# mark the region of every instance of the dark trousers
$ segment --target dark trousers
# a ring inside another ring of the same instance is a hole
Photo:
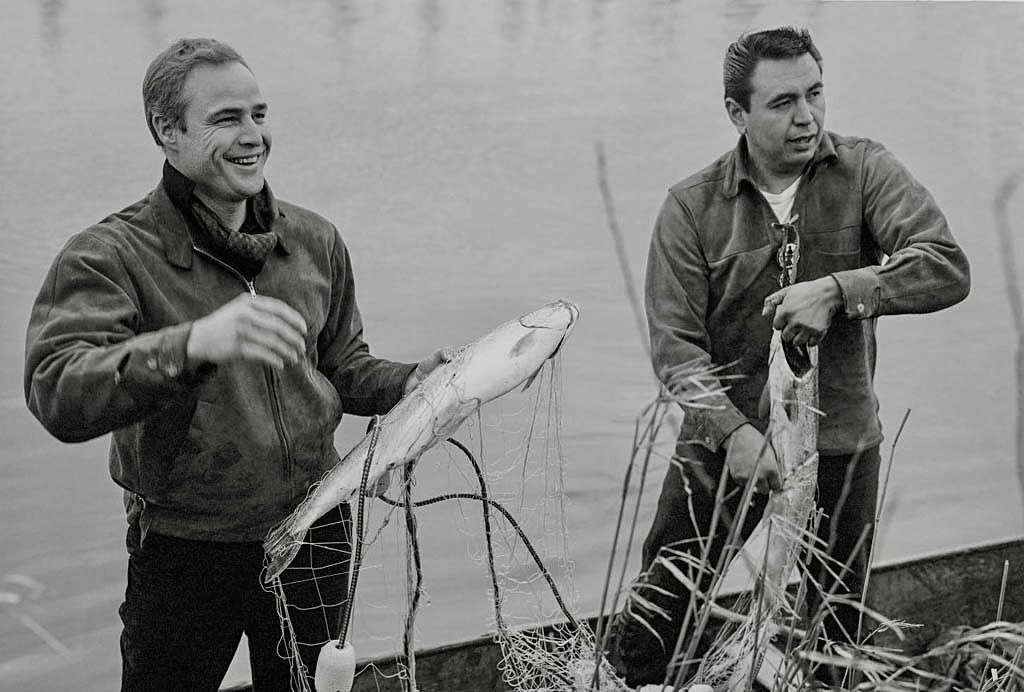
[[[292,653],[285,646],[276,597],[264,590],[260,578],[265,556],[260,543],[231,543],[187,540],[150,532],[140,542],[138,527],[130,527],[127,539],[129,558],[126,597],[121,607],[122,692],[214,692],[218,690],[244,632],[248,638],[254,692],[278,692],[291,690],[291,664],[285,657]],[[301,659],[307,670],[310,690],[317,657],[322,644],[337,636],[339,606],[346,599],[350,558],[350,513],[346,504],[327,514],[314,525],[294,562],[281,576]]]
[[[681,444],[665,477],[653,524],[644,544],[643,570],[633,590],[668,616],[648,615],[645,619],[658,635],[623,612],[615,619],[609,657],[631,686],[663,683],[690,599],[690,593],[663,563],[673,549],[700,557],[702,537],[713,536],[707,565],[715,566],[724,547],[730,526],[723,519],[712,531],[711,523],[720,476],[726,472],[724,449],[714,453],[702,447]],[[866,574],[876,508],[880,460],[877,447],[852,455],[820,457],[816,504],[825,512],[817,534],[829,547],[832,570],[839,571],[845,563],[851,565],[839,583],[823,565],[811,560],[807,565],[826,593],[849,594],[856,598],[861,593]],[[838,617],[825,619],[824,632],[832,641],[847,641],[857,636],[858,608],[834,606]],[[738,537],[738,543],[750,536],[763,514],[768,495],[755,494]],[[723,514],[729,518],[738,517],[744,488],[728,477]],[[815,613],[823,595],[811,587],[808,597],[808,612]],[[702,591],[709,587],[710,577],[699,583]],[[678,559],[674,563],[686,574],[688,570]]]

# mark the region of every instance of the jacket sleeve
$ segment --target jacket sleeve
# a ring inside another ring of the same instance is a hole
[[[863,319],[889,314],[924,313],[939,310],[963,300],[969,292],[970,276],[968,260],[953,238],[944,216],[931,195],[889,151],[877,143],[869,143],[864,159],[862,187],[865,222],[879,248],[889,257],[883,264],[833,273],[842,291],[844,314],[851,319]]]
[[[698,405],[684,407],[682,438],[716,451],[728,435],[748,420],[724,393],[721,380],[714,375],[713,366],[728,364],[711,363],[710,339],[705,320],[708,304],[708,267],[703,255],[692,216],[671,192],[663,205],[656,222],[649,251],[645,283],[645,303],[651,340],[652,364],[659,379],[673,392]]]
[[[136,422],[165,406],[181,402],[211,370],[210,365],[196,370],[186,367],[185,348],[192,322],[143,333],[139,306],[123,262],[116,249],[92,230],[80,234],[71,240],[54,261],[32,308],[26,338],[24,383],[27,406],[51,434],[65,442],[85,441]]]
[[[355,286],[349,254],[337,231],[331,253],[333,279],[331,305],[324,328],[318,338],[318,349],[320,356],[320,369],[330,380],[338,392],[345,412],[366,416],[386,413],[402,398],[404,384],[417,365],[376,358],[371,355],[367,344],[363,338],[363,327],[355,295]]]

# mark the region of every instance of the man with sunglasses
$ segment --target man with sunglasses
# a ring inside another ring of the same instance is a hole
[[[744,35],[729,47],[724,62],[724,106],[740,137],[737,146],[706,168],[672,187],[655,224],[646,273],[646,302],[655,371],[667,385],[680,368],[701,372],[716,364],[741,377],[728,380],[729,392],[703,401],[714,407],[686,410],[675,459],[667,471],[653,525],[644,544],[643,569],[635,594],[647,600],[644,609],[632,598],[626,611],[647,612],[646,626],[625,613],[618,618],[611,655],[630,684],[661,683],[666,677],[690,594],[664,563],[677,550],[700,556],[700,537],[710,536],[719,477],[728,472],[724,510],[737,517],[744,484],[754,483],[756,492],[740,535],[746,538],[762,515],[769,491],[781,488],[777,458],[763,436],[768,422],[757,405],[767,380],[769,344],[774,327],[792,344],[819,346],[820,399],[818,504],[825,512],[818,529],[838,572],[849,566],[840,583],[820,564],[812,565],[823,590],[858,597],[863,584],[876,508],[881,431],[872,383],[875,359],[875,319],[881,315],[932,312],[960,302],[969,291],[969,266],[932,196],[883,146],[867,139],[837,135],[824,129],[825,102],[820,54],[806,31],[786,27]],[[839,606],[823,629],[833,642],[857,639],[857,608]],[[729,527],[718,525],[707,564],[715,565]],[[722,385],[709,373],[704,386]],[[822,595],[811,594],[813,609]]]

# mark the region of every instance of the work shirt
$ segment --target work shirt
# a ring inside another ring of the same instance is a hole
[[[875,319],[881,315],[931,312],[960,302],[969,292],[969,265],[932,196],[887,149],[875,141],[826,132],[797,189],[788,230],[777,219],[752,179],[745,139],[707,168],[671,187],[655,224],[648,259],[645,289],[654,370],[666,384],[675,366],[701,373],[704,387],[729,386],[728,392],[700,400],[707,408],[687,408],[680,439],[716,450],[730,433],[748,421],[764,432],[768,420],[759,417],[758,403],[767,378],[772,319],[761,315],[764,298],[780,288],[777,253],[790,232],[800,238],[796,281],[832,276],[841,288],[842,304],[819,348],[819,404],[825,415],[819,421],[819,452],[829,455],[847,454],[879,444],[882,438],[873,383],[876,356]],[[713,366],[727,366],[722,372],[741,376],[726,381],[706,372]],[[700,390],[689,382],[680,391],[691,396]]]

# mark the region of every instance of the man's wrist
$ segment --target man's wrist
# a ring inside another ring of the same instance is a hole
[[[823,288],[825,299],[832,315],[843,309],[844,302],[844,298],[842,289],[837,279],[832,274],[819,279]]]

